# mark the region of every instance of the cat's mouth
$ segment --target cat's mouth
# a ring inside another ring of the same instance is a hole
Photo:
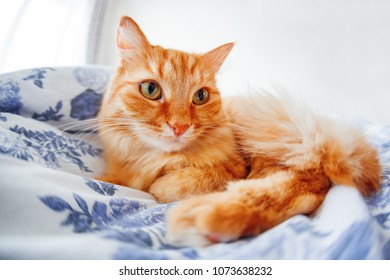
[[[158,148],[164,151],[169,152],[177,151],[181,150],[187,146],[188,145],[188,141],[179,136],[180,137],[166,137],[159,139],[160,145],[158,145]]]
[[[162,141],[162,142],[175,144],[179,145],[183,145],[183,146],[187,145],[189,141],[188,137],[182,135],[178,136],[161,136],[157,138]]]
[[[163,136],[161,137],[158,138],[164,141],[167,141],[175,143],[184,143],[185,141],[182,136]]]
[[[191,141],[187,137],[183,136],[166,136],[154,135],[152,136],[146,135],[142,137],[143,142],[149,146],[161,150],[165,152],[172,152],[181,150],[188,146]]]

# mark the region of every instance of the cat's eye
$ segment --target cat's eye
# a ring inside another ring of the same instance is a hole
[[[140,91],[143,96],[148,99],[153,100],[157,100],[161,98],[162,96],[161,89],[159,85],[155,82],[151,81],[145,81],[140,84]]]
[[[193,95],[193,103],[196,105],[202,105],[208,102],[209,98],[209,94],[207,90],[203,88],[199,90]]]

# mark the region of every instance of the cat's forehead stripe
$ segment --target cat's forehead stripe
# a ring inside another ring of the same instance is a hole
[[[191,55],[186,54],[181,52],[167,53],[166,50],[162,50],[162,55],[157,56],[156,59],[158,59],[158,71],[153,72],[157,74],[162,78],[166,78],[167,79],[171,78],[175,79],[179,78],[184,79],[182,78],[187,78],[188,73],[193,72],[197,67],[196,59]]]
[[[172,65],[170,61],[168,60],[167,59],[164,63],[162,69],[163,67],[163,71],[160,71],[165,74],[165,76],[171,75],[169,74],[174,70]]]
[[[148,65],[152,73],[157,74],[158,72],[158,62],[154,61],[156,60],[150,59],[148,61]]]

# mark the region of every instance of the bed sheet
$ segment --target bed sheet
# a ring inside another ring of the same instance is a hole
[[[364,129],[370,142],[377,148],[384,167],[380,192],[366,200],[354,189],[344,186],[336,186],[332,188],[317,215],[313,217],[297,215],[272,229],[256,237],[240,239],[234,242],[216,244],[206,247],[175,247],[166,241],[165,212],[175,204],[160,204],[149,194],[129,188],[92,179],[103,171],[104,164],[97,134],[95,118],[112,72],[110,68],[93,66],[29,69],[0,75],[0,259],[7,259],[390,259],[390,127],[360,120],[355,123]]]

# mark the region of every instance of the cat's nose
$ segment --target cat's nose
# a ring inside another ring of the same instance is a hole
[[[185,132],[190,126],[189,124],[182,124],[176,123],[172,124],[172,125],[168,123],[168,124],[172,129],[174,133],[175,136],[180,136],[184,134]]]

